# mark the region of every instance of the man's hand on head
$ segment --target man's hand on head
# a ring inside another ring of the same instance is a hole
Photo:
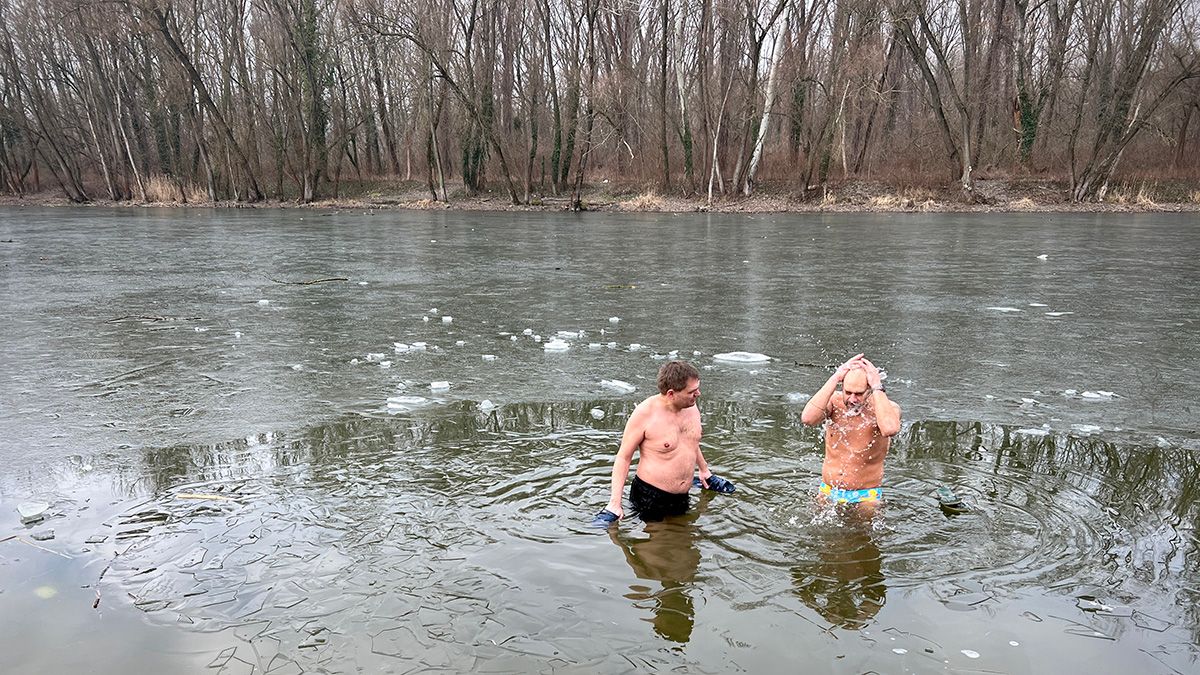
[[[870,361],[863,356],[860,362],[866,373],[867,377],[868,386],[874,390],[878,390],[882,388],[882,376],[878,368]]]
[[[861,363],[864,358],[864,354],[860,353],[851,358],[837,368],[834,375],[838,383],[842,382],[848,372],[856,367],[861,367]]]

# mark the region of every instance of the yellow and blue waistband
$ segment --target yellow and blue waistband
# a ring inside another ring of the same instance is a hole
[[[833,487],[823,482],[818,491],[831,501],[835,503],[852,503],[871,502],[878,501],[883,499],[883,490],[881,487],[853,490],[849,490]]]

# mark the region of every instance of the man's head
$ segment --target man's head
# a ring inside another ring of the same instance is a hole
[[[845,402],[848,407],[856,407],[861,405],[871,391],[865,369],[860,366],[850,369],[846,374],[842,383],[842,390]]]
[[[660,393],[668,399],[677,408],[682,409],[695,405],[700,394],[699,371],[691,364],[681,361],[669,361],[660,368],[657,379],[657,385]]]

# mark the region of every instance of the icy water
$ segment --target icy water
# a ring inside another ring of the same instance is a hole
[[[0,637],[5,672],[798,672],[1195,672],[1200,654],[1197,397],[1200,225],[1195,215],[618,215],[9,209],[0,212]],[[732,496],[695,492],[689,515],[655,525],[629,519],[606,531],[586,526],[607,499],[607,477],[625,419],[672,351],[702,367],[704,452],[716,472],[739,485]],[[801,406],[837,363],[861,350],[884,369],[905,421],[887,463],[888,502],[873,522],[828,512],[813,502],[823,450],[820,432],[800,425]],[[957,488],[972,508],[962,515],[943,515],[933,495],[938,484]],[[712,357],[732,350],[769,354],[766,364],[730,365]],[[16,506],[32,501],[48,505],[43,521],[21,526]]]

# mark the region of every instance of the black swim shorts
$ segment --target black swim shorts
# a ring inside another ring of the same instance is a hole
[[[630,501],[634,510],[643,521],[658,521],[667,516],[681,515],[686,512],[689,506],[689,496],[686,492],[681,494],[669,493],[641,480],[635,475],[632,481],[630,489]]]

